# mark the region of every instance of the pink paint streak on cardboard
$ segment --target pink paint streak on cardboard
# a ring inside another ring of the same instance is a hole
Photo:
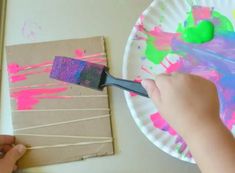
[[[11,74],[15,74],[21,71],[25,70],[29,70],[34,68],[38,68],[47,66],[51,66],[52,65],[52,61],[47,61],[37,64],[24,66],[20,66],[20,65],[16,63],[12,63],[8,64],[8,73]]]
[[[91,55],[87,55],[85,54],[85,50],[80,49],[76,49],[74,52],[76,58],[79,59],[90,62],[95,63],[100,63],[104,64],[106,63],[106,59],[101,56],[105,56],[104,55],[103,53],[96,53]]]
[[[42,73],[49,73],[51,69],[52,62],[51,61],[47,61],[42,63],[37,64],[24,66],[20,66],[20,65],[16,63],[12,63],[8,64],[8,71],[10,82],[14,83],[22,81],[27,79],[27,76],[30,75]],[[34,71],[29,71],[24,73],[18,74],[22,71],[25,71],[34,69],[38,69],[36,68],[41,68],[40,70]]]
[[[76,49],[74,52],[74,53],[76,57],[77,58],[81,58],[85,56],[85,51],[81,49]]]
[[[35,71],[31,71],[29,72],[16,75],[12,75],[8,78],[10,78],[10,82],[14,83],[19,82],[23,80],[26,80],[27,78],[27,76],[36,74],[45,73],[49,73],[51,71],[51,67],[47,67],[49,68],[43,68],[45,69]]]
[[[41,88],[35,89],[29,89],[17,91],[11,93],[11,97],[15,99],[17,104],[17,110],[29,110],[33,109],[35,105],[39,103],[39,98],[36,97],[41,95],[45,96],[49,95],[56,94],[63,92],[67,90],[67,87],[63,87],[61,88],[53,88],[45,89]]]
[[[39,103],[39,100],[45,98],[52,98],[56,99],[69,98],[64,96],[50,95],[53,94],[57,94],[64,91],[68,89],[68,88],[67,84],[65,87],[61,88],[54,88],[46,89],[42,88],[34,89],[25,89],[17,91],[11,93],[11,98],[12,96],[15,100],[16,98],[17,108],[18,110],[22,110],[33,109],[34,106]],[[28,76],[33,75],[44,73],[48,74],[51,71],[52,61],[47,61],[40,63],[31,65],[21,66],[19,64],[15,63],[11,63],[8,65],[8,69],[9,77],[11,83],[14,83],[26,80],[28,79]],[[76,57],[77,58],[86,60],[95,63],[106,63],[106,58],[101,57],[105,54],[100,53],[94,54],[87,56],[85,55],[85,51],[80,49],[76,49],[74,52]],[[20,72],[25,72],[23,73]]]

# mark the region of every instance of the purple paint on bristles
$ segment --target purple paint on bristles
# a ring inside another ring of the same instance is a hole
[[[101,89],[100,86],[100,81],[101,83],[103,73],[105,69],[105,66],[88,62],[76,59],[65,57],[60,56],[56,56],[54,60],[50,76],[52,78],[66,82],[77,84],[91,88],[96,89]]]

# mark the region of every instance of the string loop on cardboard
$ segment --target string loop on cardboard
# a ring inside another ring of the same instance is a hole
[[[27,127],[15,129],[14,131],[16,132],[17,131],[27,130],[39,128],[49,127],[54,126],[68,124],[82,121],[86,121],[98,119],[110,117],[110,114],[106,114],[104,115],[96,116],[85,118],[77,119],[68,121],[60,122],[53,123],[49,124],[39,125]]]
[[[99,141],[83,142],[75,143],[65,144],[49,145],[40,146],[28,147],[26,148],[29,150],[45,149],[46,148],[58,148],[62,147],[75,146],[88,145],[97,144],[101,144],[110,143],[114,140],[102,140],[104,141]]]
[[[80,109],[41,109],[25,110],[15,110],[11,112],[47,112],[62,111],[108,111],[111,109],[107,108],[82,108]]]
[[[26,136],[39,137],[43,137],[48,138],[46,137],[51,138],[64,138],[79,139],[103,139],[105,140],[112,139],[112,137],[108,137],[96,136],[80,136],[64,135],[55,135],[39,134],[25,134],[21,133],[23,134],[15,134],[15,136]]]

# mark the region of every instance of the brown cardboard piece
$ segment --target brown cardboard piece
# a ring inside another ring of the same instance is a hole
[[[10,82],[10,90],[14,133],[16,137],[16,142],[25,144],[29,148],[26,154],[19,162],[19,167],[23,168],[75,161],[91,157],[110,155],[114,153],[110,119],[110,110],[108,100],[108,93],[106,88],[101,92],[82,87],[77,85],[67,84],[49,78],[52,62],[55,55],[79,58],[93,62],[106,64],[106,57],[103,37],[92,37],[94,38],[68,40],[29,44],[10,46],[7,47],[7,63],[9,67],[8,73]]]

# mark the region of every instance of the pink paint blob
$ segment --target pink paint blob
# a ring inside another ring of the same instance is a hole
[[[178,134],[177,133],[162,117],[158,111],[157,113],[155,113],[151,115],[150,116],[151,120],[155,127],[162,130],[167,132],[171,135],[173,136]]]
[[[140,19],[140,20],[139,24],[136,24],[135,27],[137,30],[137,31],[144,32],[145,30],[144,25],[143,21],[144,23],[144,15],[141,15],[139,19]]]
[[[175,144],[178,144],[179,145],[179,149],[177,151],[181,154],[187,149],[187,145],[183,138],[179,135],[177,135],[176,139]],[[187,154],[188,154],[187,152],[186,156],[187,158]]]
[[[189,150],[186,154],[187,159],[188,158],[192,158],[193,157],[190,151]]]
[[[43,73],[50,73],[51,69],[51,67],[47,67],[49,68],[45,68],[39,71],[32,71],[27,73],[23,73],[18,75],[11,75],[10,78],[10,82],[14,83],[22,81],[27,79],[27,76],[32,75]]]
[[[165,69],[165,73],[170,74],[170,73],[178,71],[182,66],[183,64],[181,57],[177,62],[172,63],[171,61],[166,58],[166,61],[170,64],[167,66],[161,62],[161,64]]]
[[[17,63],[12,63],[8,65],[8,73],[11,74],[18,73],[19,72],[21,68],[20,67]]]
[[[10,76],[10,82],[13,83],[19,82],[27,79],[26,75],[16,75],[14,76]]]
[[[235,111],[232,115],[232,117],[226,124],[227,128],[228,127],[231,131],[232,129],[235,124]]]
[[[135,82],[141,83],[142,79],[140,77],[136,77],[138,78],[134,79],[134,83]],[[138,96],[138,94],[131,92],[130,91],[130,96],[133,97],[134,97]]]
[[[17,110],[29,110],[33,109],[34,106],[39,103],[39,98],[38,100],[37,96],[46,95],[57,94],[65,91],[68,89],[65,87],[61,88],[58,88],[42,89],[41,88],[37,89],[32,89],[16,91],[11,93],[11,97],[15,99],[17,104]]]
[[[178,36],[180,35],[177,33],[172,33],[166,32],[161,29],[161,27],[157,26],[155,27],[154,27],[152,31],[149,32],[149,35],[155,37],[155,45],[158,50],[164,50],[171,49],[171,47],[172,39],[177,37]]]
[[[210,7],[206,7],[196,6],[194,7],[193,7],[192,11],[195,22],[196,25],[200,20],[210,19],[211,17],[211,15],[212,11]]]
[[[20,65],[16,63],[12,63],[8,64],[8,73],[11,74],[15,74],[20,72],[20,71],[33,69],[35,68],[39,68],[47,66],[51,66],[52,65],[52,61],[45,61],[45,62],[37,64],[24,66],[20,66]]]
[[[213,82],[218,82],[220,79],[221,78],[219,73],[215,70],[206,69],[202,70],[204,69],[198,70],[198,69],[191,72],[192,74],[200,76],[207,79],[208,80],[215,81]]]
[[[80,49],[76,49],[74,52],[74,53],[76,57],[77,58],[81,58],[85,56],[85,54],[84,50]]]

